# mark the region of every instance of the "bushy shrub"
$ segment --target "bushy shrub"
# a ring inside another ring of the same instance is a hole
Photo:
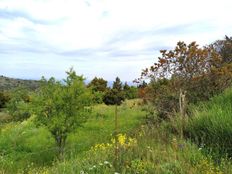
[[[201,48],[194,41],[188,45],[183,42],[178,42],[174,50],[160,50],[162,56],[158,58],[158,62],[143,71],[141,75],[141,80],[148,77],[151,81],[146,90],[143,91],[145,92],[144,97],[145,99],[152,102],[159,112],[159,115],[163,118],[167,118],[174,115],[176,110],[178,112],[179,106],[178,99],[181,91],[186,91],[186,101],[189,103],[196,103],[200,101],[208,100],[213,96],[220,93],[225,89],[231,85],[232,79],[232,64],[224,62],[221,55],[213,48],[208,46]]]

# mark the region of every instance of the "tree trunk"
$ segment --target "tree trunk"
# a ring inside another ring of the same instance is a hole
[[[66,136],[62,134],[61,135],[57,135],[55,139],[56,139],[56,143],[58,148],[58,159],[62,161],[64,158],[64,153],[66,140]]]

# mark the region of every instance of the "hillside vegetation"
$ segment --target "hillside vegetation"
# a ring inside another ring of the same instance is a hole
[[[142,71],[141,77],[134,81],[138,82],[137,87],[122,83],[118,76],[111,87],[107,86],[107,81],[102,78],[96,77],[86,86],[85,79],[82,75],[77,75],[73,68],[66,72],[66,79],[58,80],[53,77],[48,79],[42,78],[39,87],[35,90],[25,88],[17,88],[22,84],[30,85],[35,84],[30,81],[19,81],[3,77],[1,84],[6,89],[14,89],[0,92],[0,173],[47,174],[169,174],[232,174],[232,118],[232,37],[226,36],[224,40],[220,40],[207,46],[201,47],[194,42],[187,44],[179,41],[173,50],[161,50],[161,55],[156,63]]]
[[[29,119],[20,123],[7,123],[2,125],[0,135],[0,172],[7,173],[27,172],[35,167],[46,166],[51,165],[56,160],[57,148],[53,139],[48,130],[44,127],[37,128],[32,118]],[[87,151],[96,144],[101,143],[107,143],[112,139],[114,131],[114,107],[102,104],[94,107],[88,121],[68,137],[67,146],[65,149],[65,159],[70,159],[71,157],[78,156],[80,157],[83,152]],[[125,133],[130,132],[142,122],[145,116],[145,112],[141,110],[141,107],[137,105],[139,101],[133,100],[135,101],[128,101],[124,103],[118,108],[120,133]]]
[[[149,107],[138,107],[143,110],[148,114],[146,117],[147,123],[142,120],[140,122],[140,126],[135,127],[132,131],[122,131],[123,133],[119,134],[119,153],[117,158],[118,166],[115,166],[115,140],[109,137],[106,141],[98,141],[87,150],[77,155],[72,155],[66,160],[62,162],[57,162],[49,167],[41,167],[38,169],[31,169],[29,173],[32,172],[55,174],[72,173],[70,174],[81,173],[92,174],[96,173],[107,174],[116,172],[124,174],[133,174],[137,173],[146,174],[227,174],[232,173],[232,166],[231,161],[228,155],[232,154],[230,150],[231,143],[230,120],[232,111],[231,109],[232,89],[228,89],[222,94],[211,99],[211,100],[192,107],[193,111],[190,119],[186,120],[186,127],[185,131],[186,135],[186,139],[181,139],[179,133],[173,131],[173,126],[178,129],[177,125],[179,117],[176,117],[177,120],[157,122],[157,115],[150,115],[148,111]],[[101,110],[105,110],[109,106],[99,105],[96,107]],[[127,117],[127,122],[132,121],[133,117]],[[128,104],[121,107],[128,108]],[[129,115],[134,112],[128,112]],[[220,155],[217,154],[220,149]],[[133,107],[133,111],[137,107]],[[97,127],[101,127],[99,124]]]
[[[11,78],[3,76],[0,76],[0,90],[9,90],[14,89],[18,87],[25,87],[32,90],[37,89],[39,86],[39,81],[33,80],[27,80]]]

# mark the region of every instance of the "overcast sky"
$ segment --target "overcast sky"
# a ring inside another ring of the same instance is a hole
[[[102,77],[108,80],[114,80],[117,75],[124,81],[131,81],[138,77],[142,69],[150,65],[156,61],[159,54],[159,49],[172,49],[178,41],[196,41],[201,45],[208,44],[218,39],[222,39],[225,35],[232,36],[232,0],[179,0],[19,0],[0,0],[0,74],[12,77],[35,79],[39,79],[43,75],[46,77],[54,76],[58,78],[63,78],[67,69],[73,66],[78,74],[82,74],[90,80],[95,76]]]

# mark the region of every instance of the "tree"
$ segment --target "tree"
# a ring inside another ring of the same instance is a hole
[[[122,83],[119,77],[116,77],[115,81],[113,83],[113,89],[117,90],[117,91],[121,92],[123,88],[122,85]]]
[[[88,85],[88,87],[91,87],[94,92],[105,92],[107,89],[107,81],[102,78],[99,78],[95,77]]]
[[[60,159],[62,159],[67,138],[69,133],[74,131],[77,127],[81,126],[87,120],[89,112],[87,108],[91,103],[91,93],[84,84],[84,80],[83,76],[77,76],[74,70],[70,69],[67,73],[67,78],[62,81],[58,81],[51,77],[48,81],[43,77],[41,81],[41,86],[39,92],[34,97],[32,108],[34,114],[37,114],[35,119],[36,123],[43,125],[48,129],[54,138],[58,148],[58,152]]]
[[[123,90],[122,83],[119,77],[116,77],[116,80],[114,81],[112,89],[109,89],[106,93],[103,98],[104,103],[108,105],[119,105],[125,100],[125,96]]]
[[[105,95],[103,99],[104,103],[108,105],[115,105],[115,160],[114,164],[116,169],[118,168],[118,109],[117,109],[119,104],[120,105],[125,99],[125,97],[122,86],[122,83],[119,77],[116,77],[116,79],[113,84],[113,88],[108,90]]]
[[[189,102],[195,103],[202,100],[207,100],[214,95],[221,92],[230,85],[230,80],[232,76],[232,69],[231,65],[224,64],[222,58],[214,48],[210,46],[206,46],[201,48],[194,42],[193,42],[188,45],[183,42],[178,42],[174,50],[161,50],[161,57],[158,58],[158,62],[143,71],[141,75],[141,80],[145,78],[150,78],[151,82],[146,91],[149,96],[145,98],[150,98],[155,104],[162,113],[161,116],[166,118],[169,115],[175,111],[178,111],[178,98],[180,91],[187,91],[186,95]]]
[[[103,101],[103,97],[105,93],[107,90],[107,81],[102,78],[99,78],[95,77],[88,85],[88,89],[89,87],[92,91],[93,97],[93,101],[96,103],[102,103]]]
[[[226,37],[222,40],[218,40],[216,41],[212,44],[211,45],[221,56],[224,63],[232,63],[232,37],[224,36]]]

